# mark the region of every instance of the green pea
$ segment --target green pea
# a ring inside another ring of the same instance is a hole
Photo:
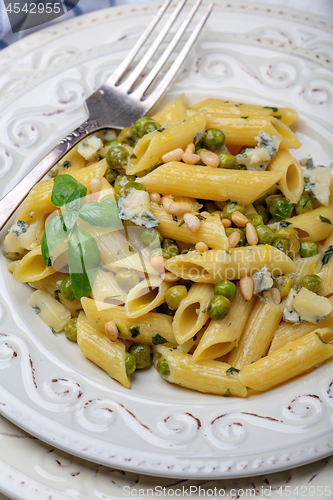
[[[66,323],[65,328],[65,334],[68,340],[72,341],[73,342],[77,342],[77,318],[72,318]]]
[[[266,225],[258,225],[256,228],[260,244],[267,244],[271,245],[274,241],[276,237],[276,233]]]
[[[170,371],[168,363],[165,358],[162,358],[162,357],[158,360],[157,365],[157,370],[163,377],[167,377],[170,373]]]
[[[280,228],[276,230],[276,234],[278,237],[285,238],[295,237],[298,238],[298,233],[296,229],[292,227],[288,226],[286,227],[280,227]]]
[[[322,281],[320,277],[314,274],[309,274],[311,275],[306,275],[302,277],[301,284],[301,286],[306,288],[311,291],[315,293],[317,293],[321,290],[322,286]]]
[[[153,132],[161,127],[155,120],[149,117],[142,117],[136,121],[135,126],[134,124],[134,129],[136,133],[140,138],[144,136],[146,134]]]
[[[116,170],[108,169],[104,176],[109,183],[112,184],[115,180],[117,176],[118,175]]]
[[[160,256],[161,256],[166,259],[168,259],[172,256],[164,249],[162,248],[156,248],[150,253],[149,258],[149,262],[153,257]]]
[[[59,288],[61,293],[66,300],[72,301],[76,298],[75,297],[71,284],[71,279],[72,278],[68,277],[62,281]]]
[[[208,306],[207,308],[207,312],[210,318],[214,320],[219,320],[225,318],[228,314],[230,310],[231,306],[231,303],[228,298],[227,298],[222,295],[215,295],[210,301]]]
[[[287,254],[289,250],[290,247],[288,239],[280,238],[279,237],[274,240],[273,245],[275,247],[281,251]]]
[[[145,228],[141,233],[141,239],[144,244],[152,248],[160,247],[161,243],[163,240],[163,238],[159,230],[158,230],[154,228]]]
[[[236,202],[230,202],[223,208],[222,217],[222,218],[231,220],[231,216],[234,211],[238,211],[242,213],[243,214],[245,213],[245,209],[244,206]]]
[[[115,278],[118,284],[123,291],[127,292],[139,283],[139,278],[138,274],[135,270],[131,269],[122,269],[117,272]]]
[[[268,197],[266,201],[267,203],[268,209],[272,216],[278,221],[286,219],[290,217],[292,213],[293,209],[293,204],[290,203],[285,197],[277,195],[273,195]]]
[[[106,159],[107,163],[111,169],[118,170],[124,169],[125,168],[127,164],[127,160],[129,156],[129,152],[128,151],[125,147],[120,144],[113,146],[109,148],[106,154]]]
[[[239,232],[240,236],[240,240],[237,246],[240,247],[240,246],[244,246],[246,242],[245,232],[240,228],[234,228],[230,227],[232,228],[226,228],[225,231],[227,237],[229,237],[234,231]]]
[[[133,189],[137,190],[146,191],[146,189],[144,185],[138,182],[129,182],[124,186],[123,191],[125,196],[127,196],[130,190]]]
[[[224,133],[219,129],[213,128],[211,128],[206,130],[202,138],[202,141],[205,147],[212,151],[214,151],[219,148],[223,146],[224,141],[225,137]]]
[[[214,295],[221,295],[227,298],[231,303],[234,299],[236,294],[237,289],[234,283],[230,281],[226,280],[220,280],[215,284],[214,289]]]
[[[130,182],[135,182],[136,178],[136,177],[132,175],[120,174],[116,177],[114,184],[115,194],[117,195],[121,194],[121,192],[125,185]]]
[[[295,210],[296,214],[299,215],[303,213],[307,212],[313,209],[313,202],[310,196],[306,194],[303,194],[300,199],[296,205]]]
[[[125,127],[119,134],[117,138],[117,141],[121,143],[125,143],[129,144],[132,148],[134,146],[135,142],[138,138],[138,136],[135,131],[134,128],[129,127]]]
[[[274,285],[280,292],[281,297],[282,299],[288,296],[289,293],[291,288],[292,283],[290,277],[286,275],[281,276],[275,280]]]
[[[129,352],[126,352],[125,357],[125,366],[127,375],[131,375],[136,369],[137,365],[136,364],[136,359],[134,355]]]
[[[248,213],[250,214],[246,214],[246,216],[250,223],[252,223],[253,226],[256,227],[259,225],[264,225],[264,222],[262,216],[258,214],[252,213]]]
[[[204,204],[203,211],[207,211],[207,212],[211,213],[217,210],[219,210],[218,209],[217,205],[212,202],[207,202],[209,203]]]
[[[258,214],[262,217],[264,225],[267,224],[267,223],[269,219],[269,212],[267,208],[262,205],[258,205],[255,207]]]
[[[169,238],[165,238],[167,239],[163,239],[162,243],[162,247],[171,257],[179,254],[179,249],[177,244],[174,239]]]
[[[310,257],[315,255],[318,254],[318,245],[315,243],[307,241],[304,241],[300,243],[300,253],[302,258]]]
[[[219,168],[232,169],[238,169],[238,164],[237,160],[234,156],[229,153],[224,153],[219,155],[220,163]]]
[[[142,369],[147,367],[152,363],[153,359],[153,352],[151,348],[146,344],[136,343],[138,344],[132,344],[129,349],[128,352],[134,356],[136,363],[136,368],[138,369]]]
[[[182,300],[186,297],[188,292],[187,291],[186,287],[183,285],[175,285],[177,286],[170,287],[167,291],[165,295],[165,300],[168,306],[171,310],[177,310]]]

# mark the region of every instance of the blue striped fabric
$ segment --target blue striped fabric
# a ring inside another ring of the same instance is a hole
[[[0,50],[6,47],[10,44],[40,29],[42,29],[54,23],[64,21],[77,16],[93,11],[124,4],[136,3],[145,0],[66,0],[62,0],[62,4],[63,4],[67,13],[55,20],[37,27],[33,28],[13,34],[3,0],[0,0]],[[31,3],[27,0],[27,4]]]

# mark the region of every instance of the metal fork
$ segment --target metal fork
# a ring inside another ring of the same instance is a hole
[[[87,136],[102,129],[120,129],[133,125],[137,119],[145,115],[149,111],[162,95],[175,76],[198,37],[213,8],[213,4],[210,4],[196,25],[189,38],[172,65],[163,78],[149,95],[145,94],[174,50],[201,4],[203,0],[197,0],[185,19],[160,57],[146,77],[136,86],[134,85],[168,33],[188,0],[181,0],[147,52],[129,75],[125,76],[126,71],[164,14],[172,0],[166,0],[137,42],[124,60],[102,86],[87,99],[85,104],[88,115],[88,119],[63,139],[34,167],[32,171],[5,196],[0,200],[0,231],[16,209],[26,197],[31,189],[70,149]]]

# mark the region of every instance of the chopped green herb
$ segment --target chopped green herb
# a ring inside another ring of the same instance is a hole
[[[278,110],[279,109],[275,107],[265,106],[264,105],[264,109],[272,109],[272,110],[275,114]]]
[[[227,371],[226,369],[226,375],[233,375],[234,372],[238,373],[240,370],[235,368],[231,366]]]
[[[282,118],[282,116],[280,115],[274,115],[275,118],[279,120],[283,119]]]
[[[178,222],[178,219],[176,215],[172,214],[172,217],[174,222]]]
[[[66,161],[63,162],[63,167],[68,169],[72,164],[72,163],[66,160]]]
[[[246,119],[250,116],[243,116],[240,118],[245,119]]]
[[[315,333],[321,341],[322,342],[325,344],[326,344],[328,343],[324,341],[320,333],[319,332],[315,332]]]
[[[130,330],[132,338],[136,338],[140,333],[140,326],[135,326],[131,328],[130,329]]]
[[[332,224],[331,220],[321,215],[319,215],[319,219],[324,223],[326,223],[332,225]]]
[[[137,157],[133,152],[130,157],[130,159],[136,159]]]
[[[111,299],[121,297],[121,295],[115,295],[111,296],[107,296],[106,299]]]
[[[327,264],[333,255],[333,245],[330,245],[326,251],[325,252],[323,257],[322,262],[323,265]]]
[[[131,252],[135,251],[134,250],[131,246],[130,244],[129,247],[129,251]]]
[[[182,220],[178,225],[178,227],[181,227],[184,223],[185,225],[185,220]]]
[[[155,131],[159,132],[162,132],[166,129],[164,127],[161,127]]]
[[[53,335],[57,335],[56,332],[52,326],[51,329]]]
[[[34,309],[36,314],[39,314],[41,310],[39,306],[34,306],[33,309]]]
[[[163,344],[167,342],[168,342],[164,337],[159,334],[156,334],[156,335],[152,337],[152,342],[154,345],[158,345]]]
[[[279,223],[280,227],[287,227],[292,224],[291,223],[291,222],[286,221],[282,221]]]
[[[59,302],[61,302],[60,300],[59,293],[60,295],[60,290],[58,289],[54,291],[54,295],[55,299]]]
[[[232,395],[229,389],[228,388],[225,394],[223,394],[223,397],[231,397]]]
[[[195,214],[196,217],[201,221],[207,220],[206,219],[206,217],[205,217],[200,214]]]

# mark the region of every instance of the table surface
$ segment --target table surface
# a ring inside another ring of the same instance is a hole
[[[233,488],[239,488],[246,492],[246,488],[253,488],[254,484],[262,484],[261,488],[257,487],[255,498],[273,498],[270,494],[272,484],[284,482],[287,486],[288,478],[293,487],[300,486],[304,494],[298,493],[303,498],[318,498],[333,499],[333,457],[283,473],[272,474],[268,476],[220,482],[227,489],[224,498],[238,498],[237,495],[232,496]],[[25,458],[32,461],[31,468],[37,468],[37,457],[42,453],[50,453],[50,447],[27,434],[0,416],[0,437],[2,454],[7,452],[12,455],[21,453],[25,455],[28,451],[25,443],[34,441],[34,453],[30,455],[31,451],[31,445],[29,445],[29,454]],[[260,3],[284,6],[319,15],[326,17],[333,18],[333,0],[265,0]],[[22,34],[14,35],[10,33],[9,24],[3,9],[3,5],[0,5],[2,9],[2,23],[0,23],[0,49],[22,37]],[[161,486],[166,486],[169,491],[173,490],[177,496],[176,483],[182,483],[189,493],[191,487],[197,487],[204,482],[207,488],[207,481],[186,481],[168,480],[161,478]],[[95,465],[69,456],[59,451],[59,457],[67,461],[66,468],[69,460],[72,468],[77,466],[80,470],[84,469],[91,474],[96,467]],[[151,488],[156,485],[156,479],[141,476],[137,488]],[[98,5],[102,8],[109,6],[135,2],[131,0],[99,0]],[[87,12],[93,10],[97,3],[90,0],[80,0],[79,5],[82,11]],[[112,474],[117,474],[115,480],[126,474],[119,471],[113,471],[105,467],[104,475],[109,477],[112,483]],[[13,491],[13,496],[6,496],[0,493],[0,500],[8,500],[18,497]],[[39,493],[38,498],[52,499],[46,488],[44,494]],[[329,495],[320,495],[320,487],[327,488],[327,492],[332,491]],[[289,494],[283,494],[280,498],[296,498],[296,496]],[[15,483],[20,477],[20,471],[16,472]],[[103,497],[111,500],[116,497],[111,495]],[[192,498],[200,498],[197,494],[193,492]],[[25,496],[26,500],[35,500],[30,496]],[[318,489],[310,490],[311,483]],[[73,17],[74,13],[68,13],[67,18]],[[25,35],[37,30],[29,30]],[[73,475],[73,485],[77,482]],[[22,475],[22,484],[24,484],[24,476]],[[169,492],[164,496],[172,496]],[[217,485],[212,483],[212,488]],[[74,493],[69,488],[68,492]],[[251,2],[257,0],[245,0]],[[248,495],[253,496],[249,491]],[[81,498],[85,498],[83,493]],[[58,498],[66,498],[62,496]]]

